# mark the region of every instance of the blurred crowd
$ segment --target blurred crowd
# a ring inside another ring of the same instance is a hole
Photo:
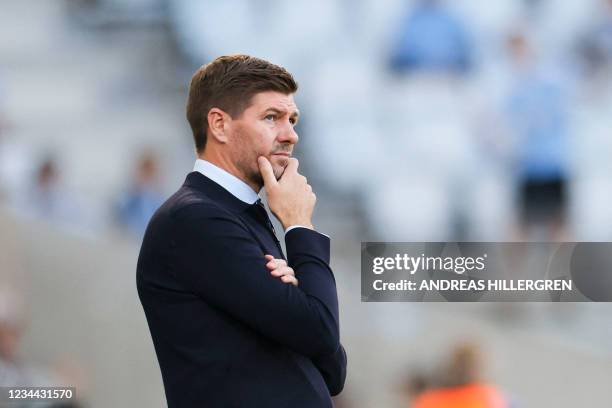
[[[309,171],[330,194],[352,193],[364,211],[366,224],[375,237],[387,240],[527,240],[608,239],[612,234],[612,219],[599,203],[612,201],[612,188],[603,181],[612,171],[607,159],[609,132],[612,124],[612,0],[595,0],[578,3],[548,0],[503,0],[488,4],[468,0],[360,1],[267,2],[264,8],[239,0],[225,2],[175,1],[70,1],[66,2],[70,18],[87,29],[114,24],[166,24],[186,67],[195,67],[221,54],[244,52],[270,59],[292,70],[302,85],[298,101],[306,113],[301,130],[304,160],[310,163]],[[0,86],[0,189],[6,202],[23,215],[41,217],[61,224],[95,231],[112,224],[139,238],[149,217],[170,189],[161,187],[156,153],[147,147],[129,161],[133,174],[106,188],[106,205],[91,206],[79,193],[66,187],[61,143],[50,142],[51,151],[32,151],[11,136],[12,118],[1,109],[11,101],[6,86]],[[104,160],[112,167],[115,158],[107,156]]]

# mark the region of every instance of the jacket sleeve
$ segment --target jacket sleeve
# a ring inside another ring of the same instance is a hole
[[[288,263],[294,270],[299,281],[299,287],[306,292],[312,292],[312,285],[317,286],[319,281],[327,281],[331,276],[333,280],[333,274],[329,266],[330,258],[330,240],[327,236],[305,228],[296,228],[288,232],[285,237],[287,251]],[[322,375],[332,396],[340,393],[343,389],[346,377],[346,370],[347,360],[345,350],[339,343],[337,348],[331,353],[317,355],[311,359]],[[323,303],[328,309],[329,314],[333,316],[335,326],[339,328],[339,314],[336,287],[334,280],[333,284],[324,286],[327,292],[322,296],[329,301]]]
[[[290,251],[288,244],[289,261],[301,283],[298,287],[284,283],[270,274],[262,250],[245,227],[230,214],[211,204],[194,204],[183,208],[175,213],[171,241],[174,262],[169,265],[170,272],[184,285],[210,305],[224,312],[265,336],[311,358],[334,353],[340,347],[335,282],[330,269],[320,261],[329,257],[329,239],[326,252],[321,235],[309,230],[320,237],[304,236],[291,230],[289,234],[297,240]]]
[[[314,364],[322,375],[330,393],[333,396],[337,395],[343,390],[346,378],[347,366],[347,359],[345,350],[341,344],[337,351],[329,355],[324,355],[318,356],[312,359]]]

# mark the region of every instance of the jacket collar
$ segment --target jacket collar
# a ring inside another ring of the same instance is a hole
[[[195,162],[193,170],[202,174],[219,185],[239,199],[249,204],[254,204],[259,198],[258,194],[244,181],[225,170],[208,161],[198,158]]]
[[[239,198],[234,195],[217,183],[201,173],[197,171],[193,171],[187,175],[186,179],[183,186],[190,187],[202,192],[214,201],[222,203],[224,207],[229,209],[235,213],[242,213],[253,205],[239,199]]]

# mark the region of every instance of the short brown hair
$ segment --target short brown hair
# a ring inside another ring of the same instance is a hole
[[[186,109],[186,116],[192,130],[197,152],[203,151],[206,144],[208,123],[207,116],[211,108],[216,107],[226,112],[233,117],[239,116],[248,106],[253,96],[260,92],[275,91],[290,95],[297,91],[298,86],[291,74],[285,69],[262,59],[257,58],[246,55],[232,55],[219,57],[198,69],[191,79]]]

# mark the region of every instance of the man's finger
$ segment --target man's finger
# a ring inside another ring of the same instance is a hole
[[[294,286],[298,286],[298,280],[293,276],[289,275],[285,275],[281,277],[281,280],[285,283],[290,283],[294,285]]]
[[[271,271],[271,274],[274,276],[293,275],[295,275],[295,273],[293,269],[289,267],[286,266],[284,267],[277,268]]]
[[[258,166],[264,182],[264,186],[267,187],[272,186],[277,184],[276,176],[275,178],[272,167],[270,163],[266,157],[260,156],[258,159]]]
[[[293,173],[297,173],[297,168],[298,170],[299,163],[298,159],[294,158],[289,158],[288,161],[289,162],[284,171],[283,175],[286,174]]]
[[[275,269],[280,267],[287,266],[287,264],[285,260],[281,259],[276,259],[272,258],[266,265],[267,267],[271,269]]]

